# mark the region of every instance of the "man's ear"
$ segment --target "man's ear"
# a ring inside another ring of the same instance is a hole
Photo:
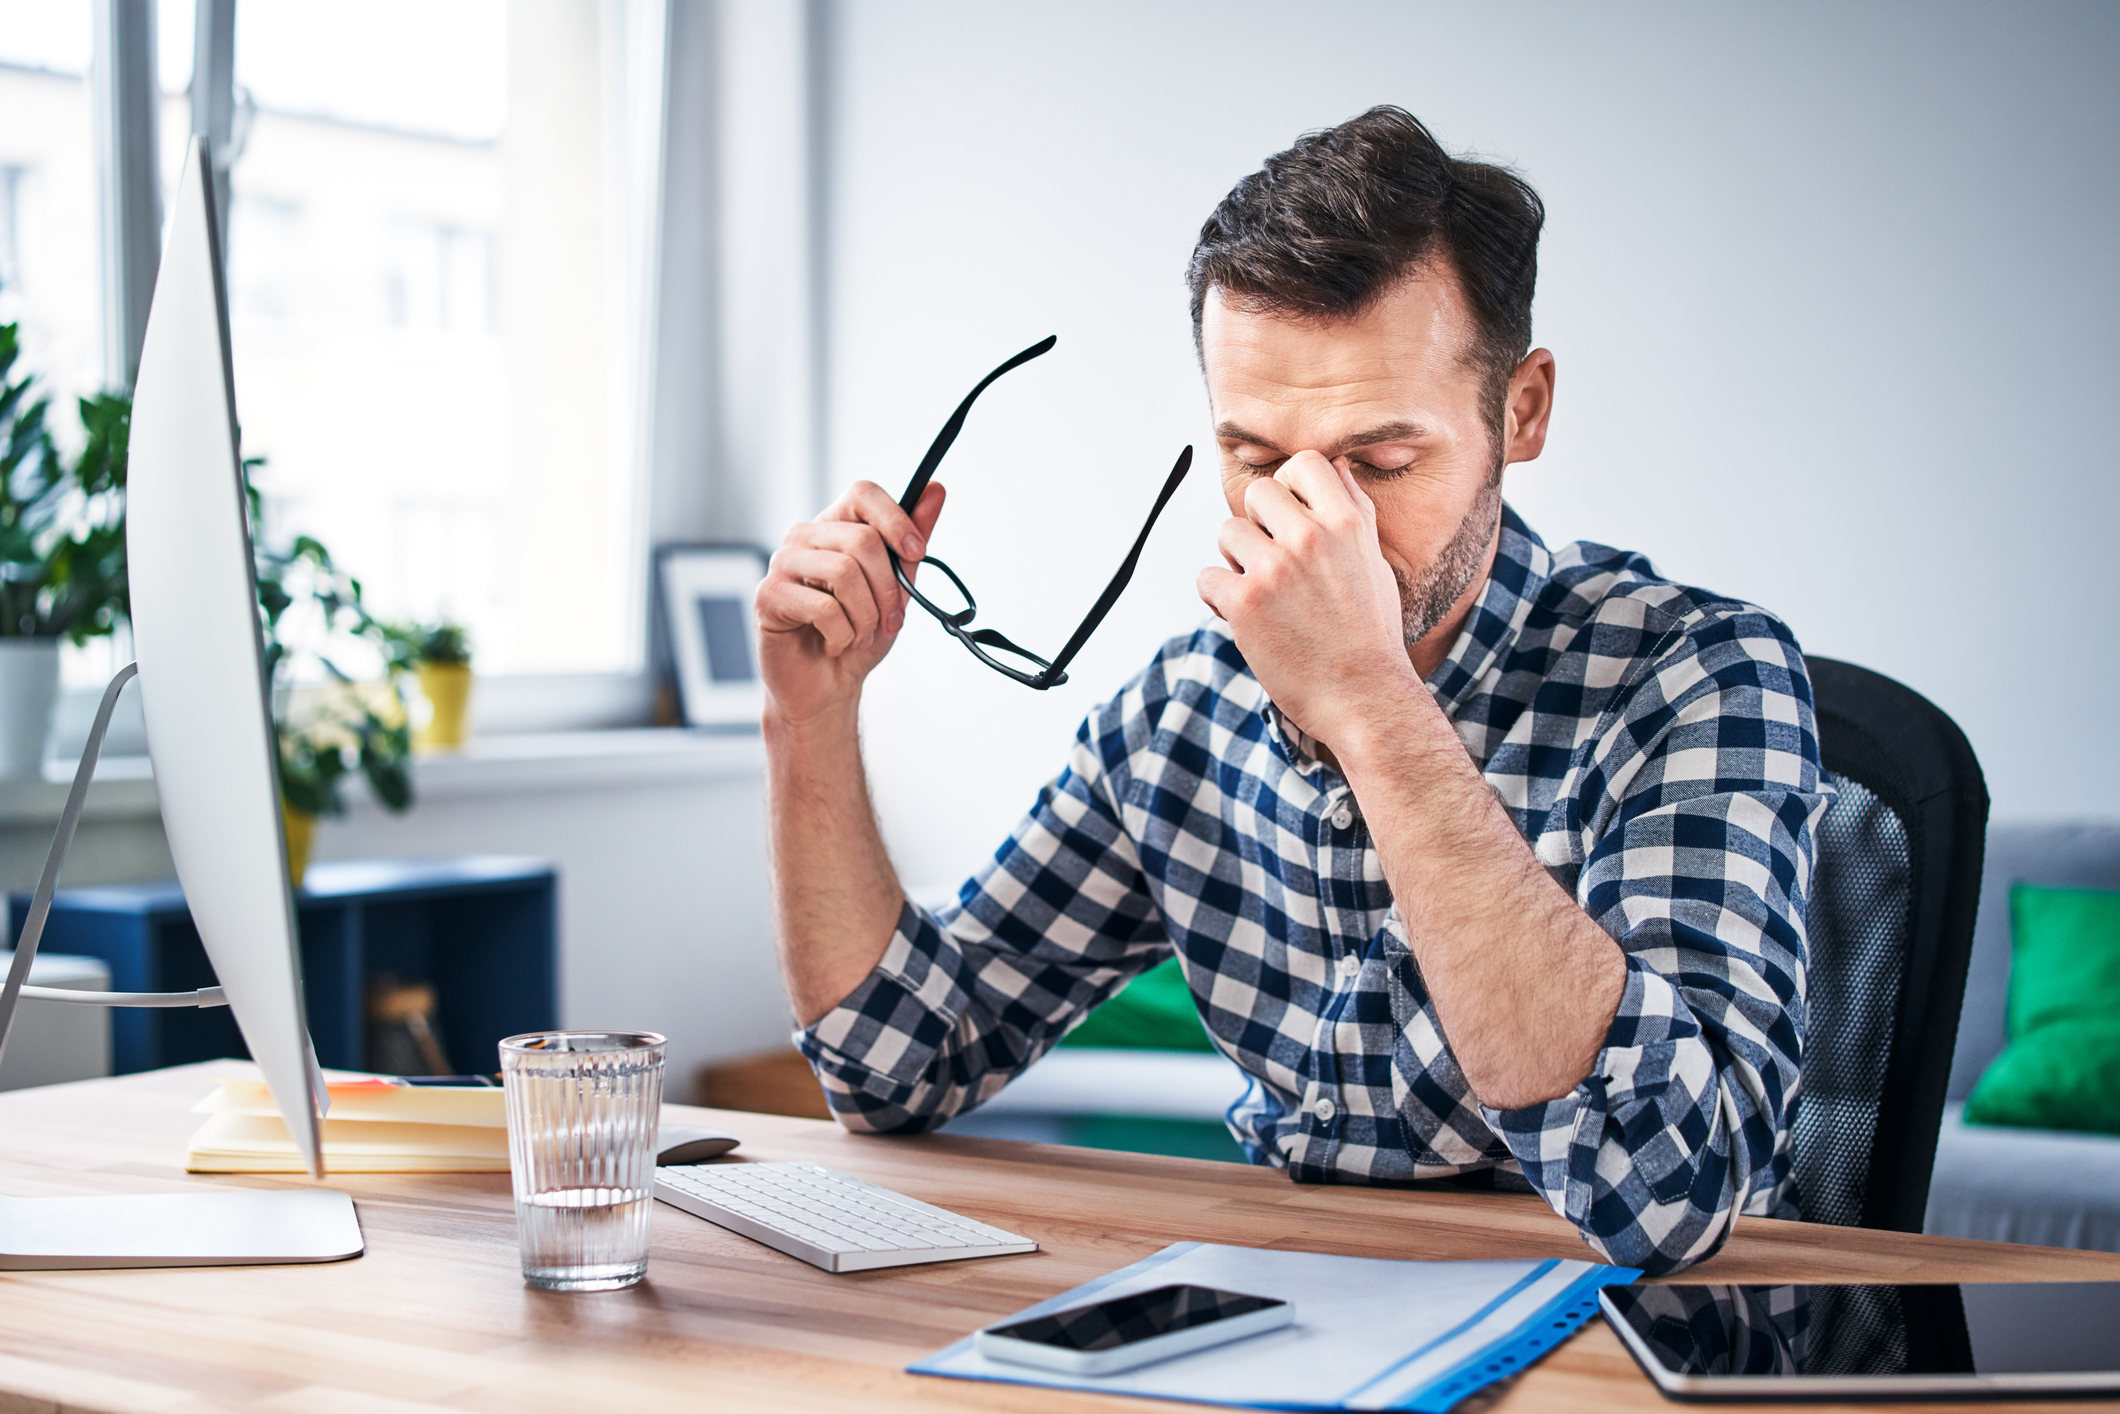
[[[1518,365],[1511,379],[1505,401],[1505,463],[1528,461],[1540,456],[1545,442],[1554,399],[1555,360],[1549,350],[1538,348],[1531,351]]]

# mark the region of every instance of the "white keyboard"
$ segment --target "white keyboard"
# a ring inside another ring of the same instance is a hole
[[[656,1168],[655,1198],[831,1273],[1036,1251],[1035,1242],[819,1165],[789,1162],[751,1162]]]

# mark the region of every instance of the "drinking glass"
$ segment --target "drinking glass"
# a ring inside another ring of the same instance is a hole
[[[518,1035],[501,1041],[499,1049],[506,1097],[511,1169],[524,1279],[532,1286],[561,1291],[610,1290],[639,1282],[647,1268],[655,1147],[665,1059],[665,1037],[641,1032],[560,1031]]]

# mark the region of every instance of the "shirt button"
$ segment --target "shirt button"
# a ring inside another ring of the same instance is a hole
[[[1350,827],[1354,820],[1354,813],[1349,805],[1342,803],[1330,818],[1334,827],[1344,830]]]
[[[1362,962],[1360,958],[1352,954],[1347,954],[1340,957],[1336,965],[1338,973],[1344,978],[1350,978],[1354,976],[1361,970]]]
[[[1338,1107],[1330,1097],[1321,1097],[1313,1105],[1313,1113],[1317,1120],[1328,1123],[1336,1116]]]

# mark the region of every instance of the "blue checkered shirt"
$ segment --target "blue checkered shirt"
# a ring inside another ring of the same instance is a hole
[[[1624,996],[1591,1074],[1564,1098],[1505,1111],[1481,1105],[1456,1065],[1352,790],[1273,707],[1219,620],[1177,640],[1080,727],[1065,769],[949,909],[905,908],[879,966],[836,1008],[797,1036],[843,1124],[887,1133],[928,1130],[990,1098],[1132,977],[1176,952],[1213,1043],[1251,1078],[1227,1120],[1248,1154],[1303,1181],[1377,1183],[1452,1178],[1534,1188],[1607,1259],[1660,1272],[1709,1256],[1742,1214],[1793,1216],[1789,1137],[1804,1031],[1804,916],[1819,818],[1827,804],[1806,667],[1790,631],[1765,610],[1662,580],[1643,557],[1583,542],[1552,553],[1512,511],[1505,511],[1498,555],[1465,629],[1427,684],[1537,858],[1627,954]]]

